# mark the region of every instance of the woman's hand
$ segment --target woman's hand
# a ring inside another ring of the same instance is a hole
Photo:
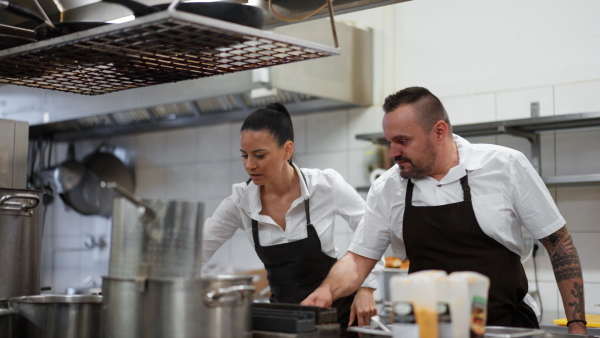
[[[373,295],[374,290],[376,290],[372,288],[362,287],[358,289],[351,308],[349,326],[353,324],[355,317],[359,318],[358,319],[358,326],[363,326],[370,325],[370,317],[377,315],[377,310],[375,302]]]

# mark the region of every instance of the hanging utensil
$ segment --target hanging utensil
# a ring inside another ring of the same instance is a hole
[[[204,2],[179,2],[174,7],[178,10],[229,22],[260,29],[263,27],[266,16],[266,12],[261,8],[254,6],[228,1]],[[167,10],[172,3],[168,3],[149,6],[133,0],[105,0],[103,1],[119,4],[129,8],[133,13],[135,17],[139,17],[161,11]]]
[[[64,194],[60,195],[66,203],[78,212],[84,215],[100,215],[106,217],[112,217],[112,203],[116,193],[111,190],[103,189],[100,185],[100,181],[113,181],[124,187],[126,190],[133,191],[135,187],[133,176],[125,164],[116,156],[112,152],[107,144],[101,144],[95,151],[84,158],[82,162],[86,169],[81,179],[80,183]]]
[[[42,24],[34,28],[35,35],[37,40],[43,40],[89,29],[109,24],[105,22],[96,22],[82,21],[64,22],[52,23],[43,16],[22,6],[18,5],[7,0],[0,0],[0,8],[3,8],[13,13],[36,21]]]
[[[119,193],[122,196],[140,208],[143,214],[141,218],[142,222],[147,223],[154,221],[156,217],[154,210],[150,206],[139,199],[129,191],[115,182],[109,182],[101,181],[100,184],[101,188],[113,189]]]
[[[81,182],[82,178],[85,173],[86,169],[83,164],[75,160],[75,153],[74,144],[69,144],[67,160],[59,165],[54,172],[54,177],[56,184],[57,192],[64,193],[74,188]]]
[[[0,33],[0,50],[11,48],[30,43],[37,41],[35,39],[17,35],[10,34]],[[2,24],[0,24],[0,27],[10,29],[16,31],[26,32],[31,34],[31,37],[34,37],[34,31],[29,29]]]

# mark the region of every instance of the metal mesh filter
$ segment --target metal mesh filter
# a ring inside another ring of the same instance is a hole
[[[170,12],[165,11],[120,24],[110,24],[85,31],[22,46],[0,52],[0,83],[5,83],[91,95],[96,95],[133,88],[211,76],[340,54],[338,49],[295,39],[252,28],[179,11]]]

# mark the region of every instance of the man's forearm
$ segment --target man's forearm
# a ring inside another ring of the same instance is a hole
[[[322,284],[328,286],[331,291],[334,300],[349,295],[358,289],[378,261],[357,255],[349,251],[346,255],[335,264]]]
[[[575,320],[585,320],[585,310],[583,282],[581,267],[577,251],[573,243],[570,233],[565,226],[551,235],[540,240],[548,251],[559,290],[562,297],[566,315],[568,321]],[[584,322],[575,322],[569,325],[569,330],[573,332],[574,326],[585,329]]]

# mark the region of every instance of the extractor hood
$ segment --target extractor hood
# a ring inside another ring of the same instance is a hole
[[[9,85],[0,86],[0,117],[16,120],[24,120],[30,123],[30,138],[52,137],[57,140],[77,139],[209,124],[242,120],[252,111],[274,101],[278,101],[286,105],[292,114],[315,112],[372,105],[372,32],[338,23],[336,26],[341,55],[198,79],[132,89],[96,96],[90,96]],[[332,45],[331,26],[329,20],[316,20],[275,28],[273,33],[325,45]]]

